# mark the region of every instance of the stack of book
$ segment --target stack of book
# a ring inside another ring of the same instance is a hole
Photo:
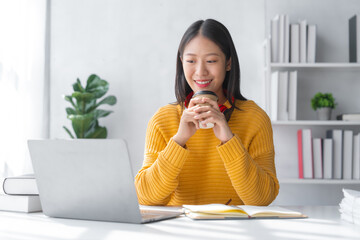
[[[24,212],[28,213],[33,212],[37,212],[42,210],[40,201],[39,194],[34,175],[21,175],[23,176],[12,177],[8,177],[3,180],[3,194],[0,194],[0,211],[7,211]]]
[[[347,114],[342,114],[337,116],[337,120],[348,121],[360,121],[360,113],[349,113]]]
[[[340,209],[339,210],[341,214],[341,219],[345,220],[345,221],[359,225],[360,225],[360,192],[358,191],[347,189],[343,189],[344,197],[339,205],[340,205]]]
[[[359,15],[355,15],[349,19],[349,62],[360,62],[360,17]]]
[[[285,121],[290,120],[296,120],[297,104],[297,71],[293,71],[287,72],[288,71],[279,72],[277,71],[272,73],[270,87],[270,117],[272,121],[276,121],[281,120]]]
[[[360,133],[355,134],[352,130],[331,129],[326,132],[326,138],[313,138],[312,135],[311,129],[299,129],[297,133],[298,145],[298,160],[299,178],[334,179],[346,179],[348,180],[353,179],[360,180]]]
[[[275,63],[314,63],[316,59],[316,25],[311,25],[307,24],[307,20],[301,20],[296,23],[290,23],[289,16],[286,14],[277,14],[271,21],[271,61]]]

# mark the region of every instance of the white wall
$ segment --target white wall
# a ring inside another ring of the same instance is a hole
[[[50,57],[51,105],[50,138],[69,138],[61,126],[65,125],[71,128],[70,120],[66,119],[65,108],[70,105],[62,99],[62,95],[72,93],[72,84],[78,76],[84,84],[89,74],[96,73],[110,83],[109,93],[117,97],[118,103],[111,109],[115,112],[99,122],[108,128],[109,138],[125,138],[128,142],[135,172],[141,167],[143,157],[145,133],[148,121],[158,108],[168,103],[175,101],[174,89],[175,63],[178,45],[183,34],[190,24],[198,19],[214,18],[226,25],[231,33],[239,55],[242,79],[241,90],[247,98],[255,100],[260,106],[264,107],[263,70],[262,43],[264,39],[264,0],[249,1],[245,0],[131,0],[125,1],[113,0],[51,0],[51,48]]]

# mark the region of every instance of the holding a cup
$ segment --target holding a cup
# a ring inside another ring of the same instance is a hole
[[[198,99],[207,98],[211,99],[215,101],[218,101],[218,97],[214,92],[210,91],[197,91],[192,97],[192,99]],[[202,129],[209,129],[214,127],[214,124],[212,123],[208,123],[205,125],[204,126],[201,122],[201,120],[199,120],[199,127]],[[208,103],[200,103],[199,106],[212,106]]]

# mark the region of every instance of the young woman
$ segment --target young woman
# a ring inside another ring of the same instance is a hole
[[[145,158],[142,167],[134,179],[140,204],[149,205],[173,205],[223,203],[255,205],[268,205],[274,200],[278,193],[279,185],[276,175],[274,160],[274,149],[271,123],[265,112],[252,101],[245,99],[240,92],[240,70],[237,54],[231,37],[226,27],[217,21],[211,19],[196,21],[186,31],[180,43],[177,56],[177,67],[175,84],[176,104],[170,104],[159,109],[149,122],[147,130],[145,148]],[[218,97],[218,103],[208,98],[191,98],[194,93],[201,90],[213,91]],[[199,120],[203,126],[209,123],[213,123],[214,127],[210,129],[199,129]]]

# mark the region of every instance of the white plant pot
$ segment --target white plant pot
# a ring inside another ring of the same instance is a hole
[[[331,118],[331,114],[332,108],[326,107],[322,108],[318,108],[317,111],[316,109],[317,115],[318,120],[330,120]]]

